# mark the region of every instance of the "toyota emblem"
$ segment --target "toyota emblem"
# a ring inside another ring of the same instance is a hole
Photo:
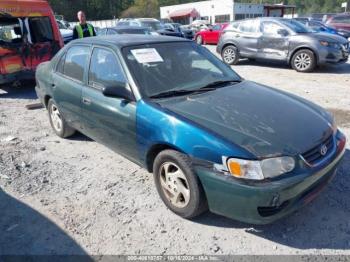
[[[328,150],[327,146],[325,145],[323,145],[320,150],[320,154],[323,156],[325,156],[327,154]]]

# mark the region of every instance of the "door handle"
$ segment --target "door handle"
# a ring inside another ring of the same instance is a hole
[[[91,100],[87,98],[83,97],[82,102],[87,105],[91,105]]]
[[[239,38],[240,36],[240,34],[236,34],[236,37]]]

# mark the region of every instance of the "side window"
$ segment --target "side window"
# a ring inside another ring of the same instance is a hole
[[[262,25],[262,31],[264,35],[273,36],[279,36],[278,31],[279,30],[284,28],[278,24],[273,22],[263,22]]]
[[[107,34],[108,35],[114,35],[118,33],[116,31],[112,29],[108,29]]]
[[[63,54],[60,59],[57,65],[56,70],[58,72],[62,74],[64,73],[64,66],[66,54]]]
[[[218,31],[222,28],[221,27],[220,25],[216,25],[212,27],[212,30],[214,31]]]
[[[94,48],[91,60],[89,72],[89,85],[94,87],[113,86],[117,82],[125,82],[125,78],[123,73],[122,68],[114,53],[108,50],[100,48]]]
[[[28,21],[30,29],[31,38],[33,43],[39,43],[52,41],[54,39],[53,34],[53,32],[51,24],[49,17],[32,17],[34,18],[29,18]]]
[[[98,34],[101,35],[106,35],[107,33],[107,29],[105,28],[103,29],[101,29]]]
[[[81,46],[74,46],[70,48],[66,54],[66,58],[65,60],[63,74],[69,77],[80,81],[83,82],[84,76],[84,71],[87,60],[88,57],[90,52],[90,48],[89,47]]]
[[[259,30],[259,21],[255,20],[249,20],[241,22],[238,28],[239,30],[240,31],[244,33],[257,33]]]

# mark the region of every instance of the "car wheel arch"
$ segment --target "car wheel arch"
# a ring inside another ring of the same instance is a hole
[[[238,46],[234,43],[233,42],[229,42],[227,43],[226,43],[222,46],[221,51],[222,53],[222,49],[223,51],[226,47],[231,46],[235,47],[236,48],[238,53],[240,52],[240,50]]]
[[[294,56],[298,51],[303,50],[308,50],[312,52],[313,52],[314,55],[316,60],[316,65],[318,65],[319,58],[318,55],[317,51],[316,51],[310,47],[306,46],[301,46],[303,47],[299,47],[293,50],[293,52],[291,52],[288,60],[288,62],[289,66],[292,62],[292,60]]]
[[[174,150],[184,154],[187,154],[175,146],[164,143],[159,143],[151,146],[146,155],[146,167],[148,172],[152,173],[153,171],[153,165],[154,161],[156,158],[162,151],[167,150]]]
[[[48,95],[45,95],[44,100],[44,104],[45,108],[48,108],[48,104],[50,100],[51,98],[52,100],[52,97]]]

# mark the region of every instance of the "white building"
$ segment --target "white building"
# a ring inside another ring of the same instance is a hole
[[[212,24],[226,22],[248,18],[267,16],[283,16],[285,13],[285,9],[291,8],[295,9],[295,6],[286,6],[281,4],[275,5],[253,4],[241,3],[237,3],[233,0],[209,0],[183,4],[177,5],[160,7],[160,13],[161,19],[171,19],[175,22],[179,22],[183,24],[188,24],[195,20],[201,19],[203,20],[207,20]]]

